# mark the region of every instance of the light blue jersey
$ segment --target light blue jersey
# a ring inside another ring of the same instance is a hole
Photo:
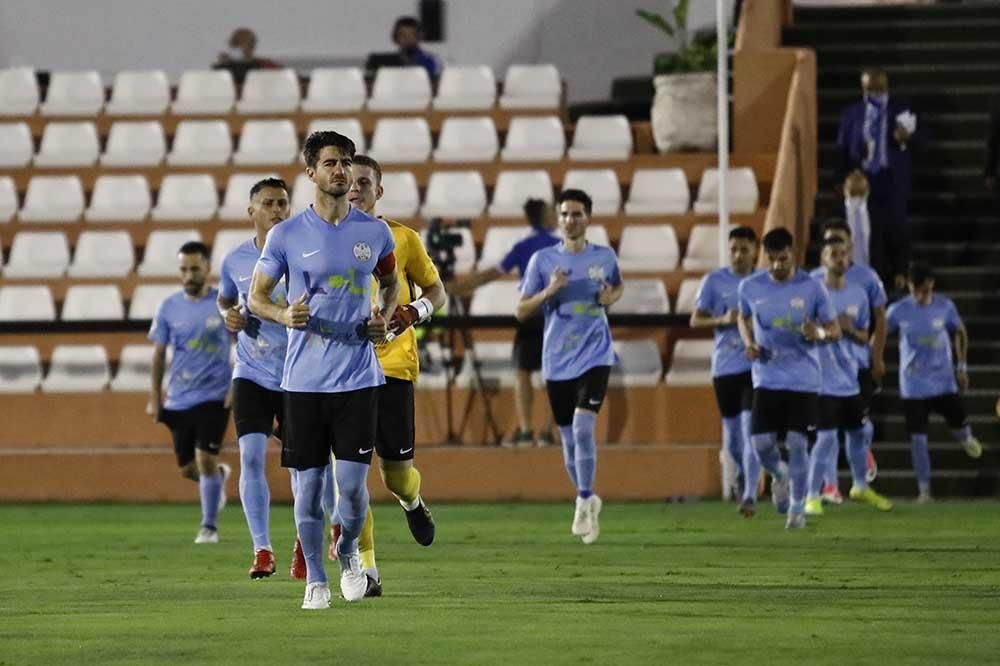
[[[877,273],[870,267],[855,263],[848,268],[845,277],[847,283],[859,286],[865,291],[871,310],[886,306],[888,299],[882,282]],[[852,348],[857,358],[861,369],[870,369],[872,356],[870,345],[852,342]],[[826,267],[820,267],[811,272],[811,276],[822,282],[826,280]]]
[[[806,340],[800,330],[806,318],[822,326],[836,319],[832,303],[825,286],[801,270],[797,270],[786,282],[775,282],[768,272],[761,272],[742,281],[738,290],[741,316],[752,317],[754,336],[763,353],[752,365],[753,388],[818,393],[821,385],[819,351],[816,344]]]
[[[888,334],[899,333],[900,347],[899,383],[902,397],[906,399],[919,399],[958,392],[958,388],[954,372],[951,337],[962,325],[961,319],[953,302],[944,296],[934,295],[929,306],[922,306],[911,296],[895,303],[888,310]]]
[[[274,322],[261,320],[250,313],[247,307],[249,286],[255,266],[261,254],[253,237],[232,250],[223,260],[220,272],[220,294],[225,299],[238,302],[247,318],[247,326],[237,334],[236,360],[233,377],[250,380],[262,387],[274,391],[280,390],[287,345],[287,328]],[[284,281],[275,287],[272,297],[278,304],[287,305]]]
[[[614,287],[622,283],[615,252],[607,247],[588,243],[580,253],[568,252],[562,244],[539,250],[530,258],[521,286],[522,295],[530,297],[538,293],[548,285],[552,273],[558,266],[568,273],[569,284],[542,306],[545,320],[543,343],[542,372],[546,380],[559,381],[577,378],[593,367],[614,365],[617,361],[605,308],[597,302],[598,292],[605,283]]]
[[[169,410],[185,410],[203,402],[224,401],[229,387],[231,371],[229,363],[230,338],[216,304],[217,290],[212,287],[203,298],[193,300],[180,290],[163,301],[157,309],[148,337],[152,341],[172,349],[173,355],[169,370],[167,394],[163,407]]]
[[[819,347],[821,370],[821,395],[840,397],[854,396],[860,393],[860,386],[858,380],[859,360],[855,351],[858,344],[844,335],[839,340],[821,343]],[[870,323],[870,308],[867,295],[862,287],[856,284],[846,283],[844,288],[838,289],[827,288],[837,316],[848,315],[856,329],[867,330]]]
[[[739,283],[747,276],[734,273],[731,268],[727,267],[714,270],[706,275],[695,298],[695,309],[706,312],[718,318],[731,310],[739,310],[738,293]],[[714,346],[712,358],[712,376],[716,377],[744,373],[750,371],[751,365],[745,354],[745,348],[736,324],[729,326],[714,328]]]
[[[337,225],[331,224],[320,218],[311,207],[274,227],[269,233],[256,270],[274,279],[286,278],[288,299],[296,300],[304,293],[309,293],[310,318],[306,329],[289,329],[287,350],[281,386],[285,391],[333,393],[350,391],[384,384],[384,377],[373,347],[365,333],[365,324],[371,318],[373,272],[378,262],[394,251],[393,236],[385,223],[353,207]]]

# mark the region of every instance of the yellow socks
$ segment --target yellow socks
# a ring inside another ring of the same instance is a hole
[[[359,539],[359,550],[361,565],[363,569],[374,569],[376,565],[375,562],[374,539],[374,521],[373,514],[370,504],[367,511],[366,518]]]
[[[415,467],[382,470],[383,481],[388,489],[405,505],[413,505],[418,498],[420,493],[421,475]]]

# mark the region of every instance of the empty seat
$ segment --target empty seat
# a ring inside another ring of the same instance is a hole
[[[727,198],[729,206],[729,212],[735,214],[750,214],[756,212],[759,200],[759,192],[755,176],[752,168],[746,167],[728,169],[727,190]],[[719,171],[716,167],[705,170],[700,181],[697,198],[694,205],[694,212],[698,214],[713,214],[718,212]]]
[[[524,238],[532,232],[528,226],[491,226],[487,228],[483,243],[482,252],[477,265],[478,271],[496,267],[511,249],[515,243]]]
[[[315,185],[305,173],[301,173],[296,177],[291,194],[290,211],[291,215],[295,215],[304,210],[314,202],[315,190]],[[383,182],[385,177],[383,174]]]
[[[489,215],[495,217],[523,217],[523,208],[525,201],[531,198],[538,198],[550,203],[553,201],[553,187],[548,171],[544,170],[525,170],[521,171],[501,171],[498,175],[494,190],[493,198],[489,208]]]
[[[113,392],[148,392],[150,388],[150,382],[153,356],[155,347],[149,344],[127,344],[122,346],[119,356],[118,370],[111,382],[110,387]]]
[[[218,215],[220,219],[247,221],[250,196],[250,190],[255,184],[263,179],[277,177],[275,173],[237,173],[230,176],[227,185],[222,206],[219,210]]]
[[[170,91],[168,79],[164,71],[160,70],[148,71],[121,71],[115,75],[110,99],[105,110],[108,115],[159,115],[165,112],[170,102]]]
[[[102,345],[59,345],[54,348],[49,372],[41,384],[42,391],[55,393],[72,392],[99,392],[106,388],[110,379],[110,367],[106,351]]]
[[[275,164],[290,164],[299,152],[299,142],[294,123],[290,120],[284,120],[249,120],[245,122],[241,131],[238,150],[233,156],[233,164],[246,165]]]
[[[712,381],[711,370],[711,358],[714,346],[714,340],[701,340],[683,339],[677,341],[674,347],[670,368],[665,377],[665,383],[669,385],[683,386],[700,385],[711,385]]]
[[[479,364],[479,375],[485,384],[507,388],[514,387],[516,371],[512,362],[513,352],[513,343],[509,341],[505,342],[487,342],[475,341],[473,345],[474,355]],[[456,378],[456,384],[465,387],[474,387],[477,379],[473,365],[473,354],[466,353],[461,370]]]
[[[479,117],[448,117],[443,122],[434,154],[434,159],[439,162],[486,162],[494,160],[499,148],[498,134],[492,118],[488,116]]]
[[[431,174],[428,185],[424,204],[421,210],[421,215],[426,218],[432,217],[473,218],[481,215],[486,206],[487,197],[485,185],[479,171],[460,171],[436,172]]]
[[[671,309],[665,285],[662,280],[654,279],[632,279],[625,281],[622,297],[610,308],[610,312],[617,314],[669,314]]]
[[[472,297],[469,310],[469,315],[504,315],[513,316],[520,298],[519,283],[515,280],[498,280],[478,287]]]
[[[147,239],[143,260],[137,271],[140,276],[175,276],[178,272],[178,254],[181,246],[190,241],[201,241],[201,235],[196,229],[174,231],[158,230],[151,231]]]
[[[212,242],[210,263],[211,265],[211,273],[218,276],[222,265],[222,262],[226,255],[236,247],[254,236],[254,229],[250,227],[246,228],[221,229],[215,235]]]
[[[500,104],[501,108],[556,108],[560,105],[561,93],[561,84],[559,72],[554,64],[538,64],[536,65],[510,65],[506,72]]]
[[[609,247],[611,246],[610,237],[606,227],[604,225],[596,224],[589,224],[585,233],[585,239],[592,244]]]
[[[121,293],[117,285],[72,285],[67,289],[60,318],[65,321],[110,320],[122,320],[125,316]]]
[[[450,358],[450,349],[447,353],[439,342],[425,342],[418,351],[420,372],[416,384],[416,389],[444,389],[447,385],[449,371],[446,366],[446,358]]]
[[[573,160],[627,160],[632,153],[633,143],[631,127],[627,118],[623,115],[610,115],[606,116],[584,115],[577,120],[572,143],[567,156]]]
[[[105,150],[101,157],[100,161],[103,166],[125,167],[142,166],[153,166],[162,162],[166,153],[166,141],[162,125],[157,121],[115,121],[111,126]]]
[[[41,383],[42,377],[41,357],[36,346],[0,346],[0,393],[33,393]]]
[[[84,194],[81,182],[76,176],[33,176],[29,182],[23,206],[18,215],[20,222],[72,222],[79,219],[84,209]]]
[[[649,272],[671,271],[676,269],[680,254],[678,241],[673,226],[668,224],[657,225],[628,225],[623,228],[619,246],[619,266],[622,271]]]
[[[565,174],[562,185],[562,189],[579,189],[585,191],[591,198],[593,203],[592,216],[612,216],[618,214],[621,203],[621,191],[615,171],[611,169],[569,169]]]
[[[300,100],[300,88],[298,78],[294,70],[287,68],[282,69],[252,69],[247,72],[243,85],[241,98],[237,104],[237,110],[241,113],[286,113],[294,111],[298,108]]]
[[[23,122],[15,123],[0,123],[0,168],[18,168],[26,166],[31,160],[34,150],[33,142],[30,130],[27,124]]]
[[[700,288],[702,280],[698,278],[686,278],[680,283],[676,304],[674,311],[678,314],[689,314],[693,312],[695,304],[696,297]]]
[[[129,307],[128,320],[151,320],[154,316],[159,305],[168,297],[179,291],[179,287],[175,284],[138,284],[133,292]]]
[[[16,188],[13,179],[8,176],[0,176],[0,224],[8,222],[17,212],[18,208],[18,202]]]
[[[218,70],[191,70],[183,72],[179,81],[177,97],[172,106],[173,113],[178,115],[191,114],[213,114],[228,113],[232,108],[236,97],[234,81],[230,72],[224,69]]]
[[[167,158],[167,164],[178,166],[199,165],[223,165],[229,160],[233,146],[228,124],[223,120],[185,120],[178,123],[174,137],[172,149]]]
[[[99,154],[99,142],[95,125],[90,122],[48,122],[45,127],[39,151],[35,157],[35,166],[43,167],[90,166],[96,162]]]
[[[14,237],[8,263],[4,270],[5,277],[14,278],[59,277],[65,273],[70,261],[69,245],[65,234],[60,231],[33,232],[19,231]]]
[[[669,169],[637,169],[633,174],[628,200],[625,204],[625,214],[631,216],[654,215],[681,215],[688,211],[690,204],[690,190],[684,171],[678,168]]]
[[[41,285],[23,286],[9,286],[0,286],[0,321],[52,321],[56,319],[55,305],[52,293],[48,286]]]
[[[620,361],[612,367],[608,383],[613,386],[654,386],[658,384],[663,374],[663,366],[659,346],[653,339],[640,340],[614,341],[614,349]]]
[[[437,94],[433,101],[433,108],[444,110],[484,110],[493,107],[496,100],[496,81],[492,69],[487,65],[453,66],[445,66],[438,82]]]
[[[135,263],[135,253],[131,237],[127,231],[95,231],[85,230],[78,236],[72,263],[67,273],[69,277],[123,277],[130,273]]]
[[[427,70],[421,66],[408,66],[404,67],[380,67],[376,73],[371,95],[366,106],[373,111],[401,111],[426,109],[431,99],[431,84]]]
[[[151,212],[153,221],[166,220],[205,220],[214,216],[218,205],[218,196],[215,183],[209,174],[167,174],[161,182],[156,205]]]
[[[54,71],[50,77],[45,101],[41,106],[41,114],[51,116],[86,116],[98,114],[104,104],[105,98],[103,85],[97,71]]]
[[[565,137],[561,121],[558,116],[519,116],[512,118],[509,125],[505,145],[500,155],[504,161],[557,161],[562,159],[565,151]]]
[[[681,265],[685,271],[707,271],[720,266],[718,242],[719,236],[718,224],[697,224],[692,227],[688,240],[685,255]]]
[[[376,204],[376,213],[391,218],[407,218],[415,216],[420,205],[420,195],[415,175],[411,172],[384,172],[382,177],[383,195]]]
[[[91,197],[91,202],[84,215],[86,221],[124,221],[141,222],[148,216],[152,205],[152,198],[148,182],[144,175],[101,175],[96,179]]]
[[[360,120],[356,118],[332,118],[328,119],[316,119],[310,122],[306,136],[317,131],[334,131],[349,138],[354,142],[357,153],[365,153],[367,148],[366,140]]]
[[[422,117],[409,117],[405,118],[380,118],[376,123],[372,140],[371,155],[381,163],[422,162],[427,160],[431,151],[431,133],[426,120]]]
[[[361,69],[356,67],[315,68],[311,75],[306,97],[302,102],[302,110],[311,113],[330,111],[358,111],[363,105],[368,94]]]
[[[454,248],[455,262],[455,267],[454,269],[456,274],[463,274],[471,272],[475,266],[476,251],[474,239],[470,228],[464,226],[451,225],[443,227],[445,232],[461,237],[459,244]],[[420,232],[421,238],[427,247],[427,229],[425,228]]]
[[[0,116],[25,116],[32,115],[38,106],[40,98],[40,93],[34,69],[26,67],[16,67],[12,68],[0,69]]]

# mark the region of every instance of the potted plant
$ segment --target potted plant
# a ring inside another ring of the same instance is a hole
[[[716,89],[717,40],[714,31],[701,31],[691,35],[687,28],[689,0],[677,0],[668,16],[645,10],[637,10],[637,15],[678,43],[678,50],[658,54],[654,60],[654,77],[655,94],[651,110],[651,119],[655,144],[660,152],[684,150],[710,150],[716,147],[718,133],[716,109]]]

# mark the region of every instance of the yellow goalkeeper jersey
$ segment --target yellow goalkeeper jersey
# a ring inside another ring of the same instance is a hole
[[[439,280],[438,271],[430,258],[418,233],[412,229],[398,222],[383,218],[393,234],[395,245],[396,270],[400,284],[399,305],[405,305],[414,300],[414,285],[424,288],[429,287]],[[416,331],[411,327],[390,343],[376,347],[376,353],[386,376],[409,381],[416,381],[419,373]],[[391,317],[391,313],[384,313],[387,320]]]

